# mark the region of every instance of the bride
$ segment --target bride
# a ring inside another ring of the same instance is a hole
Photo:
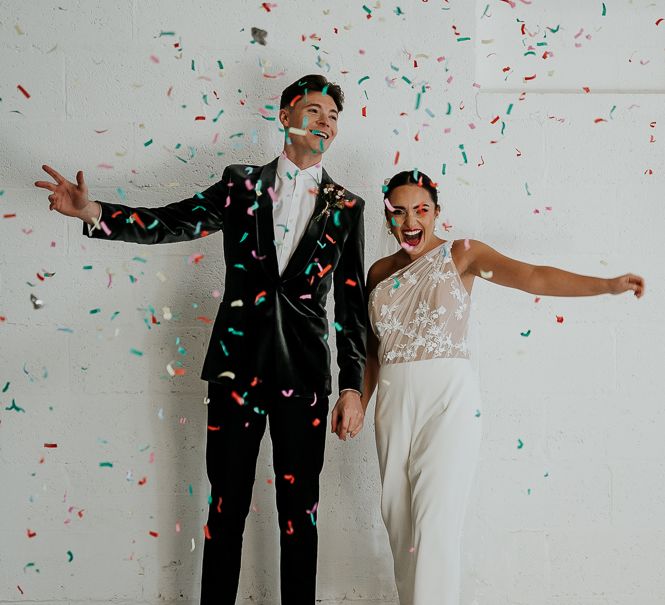
[[[382,484],[381,512],[388,531],[399,598],[402,605],[459,605],[460,544],[466,504],[478,458],[481,433],[479,387],[468,356],[467,335],[471,291],[476,277],[533,294],[551,296],[585,296],[632,291],[638,299],[644,294],[644,279],[632,273],[609,279],[585,276],[546,266],[537,266],[513,260],[477,240],[442,241],[433,232],[440,210],[436,186],[426,174],[415,172],[399,172],[384,186],[387,228],[400,245],[400,250],[374,263],[368,273],[369,313],[368,357],[364,377],[362,403],[365,411],[378,382],[375,416],[376,440]],[[358,433],[362,420],[355,426],[341,426],[333,421],[333,430],[343,439]]]

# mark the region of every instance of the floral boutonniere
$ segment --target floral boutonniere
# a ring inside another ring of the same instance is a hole
[[[344,209],[346,200],[345,197],[346,190],[344,188],[333,183],[327,183],[323,188],[321,195],[322,195],[322,199],[325,203],[325,206],[321,213],[315,217],[314,221],[319,221],[324,216],[328,217],[333,209]]]

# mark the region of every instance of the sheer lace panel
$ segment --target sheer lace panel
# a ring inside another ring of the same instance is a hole
[[[369,299],[369,315],[372,328],[379,341],[379,364],[397,363],[445,357],[468,358],[467,333],[470,299],[452,259],[452,240],[442,244],[382,281],[374,288]]]

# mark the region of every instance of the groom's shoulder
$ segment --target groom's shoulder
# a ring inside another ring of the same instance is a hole
[[[242,179],[247,179],[258,178],[263,167],[259,165],[239,164],[230,164],[225,167],[224,174],[227,178]]]

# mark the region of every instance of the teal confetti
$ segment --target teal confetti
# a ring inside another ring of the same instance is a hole
[[[529,184],[525,182],[525,189],[528,196],[531,196],[532,195],[529,190],[528,185]]]
[[[223,64],[221,60],[217,60],[217,64],[219,69],[224,69],[224,68]]]
[[[334,327],[337,332],[341,332],[343,329],[342,325],[339,323],[338,322],[334,322]]]
[[[358,80],[358,85],[359,85],[363,82],[371,78],[370,77],[369,75],[363,77]]]
[[[15,411],[20,413],[21,412],[25,413],[25,409],[17,405],[14,399],[12,399],[12,403],[11,406],[5,408],[5,411]]]
[[[131,259],[134,261],[145,263],[147,263],[147,260],[141,257],[135,256]]]
[[[524,445],[523,441],[522,440],[518,438],[518,442],[517,449],[522,449]]]
[[[442,165],[442,169],[441,174],[445,176],[446,174],[446,163],[443,163]]]
[[[601,16],[606,16],[606,6],[604,2],[602,4],[602,11]]]
[[[479,418],[481,415],[481,411],[478,409],[476,409],[475,414],[474,414],[476,418]]]
[[[86,265],[82,267],[84,271],[85,270],[91,270],[93,267],[93,265]]]
[[[513,104],[511,103],[510,103],[505,114],[510,115],[513,108]]]
[[[92,314],[97,314],[101,312],[101,309],[99,308],[94,308],[96,309],[91,309],[89,312],[89,314],[94,315]]]
[[[235,328],[229,327],[228,330],[230,333],[236,336],[244,336],[244,332],[233,329]]]
[[[467,164],[468,162],[467,156],[465,150],[464,151],[464,146],[465,145],[461,144],[458,146],[461,151],[464,163]]]
[[[10,384],[10,382],[7,382],[4,386],[2,390],[3,394],[5,391],[6,393],[9,388]]]
[[[189,484],[188,487],[188,491],[190,496],[194,495],[193,494],[193,488],[192,484]]]
[[[155,228],[159,225],[159,221],[160,220],[156,219],[145,228],[148,230],[150,230]]]
[[[72,551],[67,551],[68,562],[72,562],[74,557]]]
[[[398,279],[395,277],[393,277],[394,282],[392,287],[393,289],[397,289],[400,287],[400,283]]]
[[[106,462],[101,462],[99,463],[99,467],[104,467],[111,468],[113,467],[113,463],[112,462],[104,461]]]
[[[239,242],[239,243],[243,243],[245,241],[249,234],[248,232],[245,232],[242,236]]]
[[[521,336],[526,337],[530,336],[531,332],[531,329],[526,330],[528,331],[522,332],[520,334]]]
[[[143,356],[143,352],[138,350],[134,348],[130,348],[130,353],[134,355],[139,357]]]
[[[215,118],[212,119],[213,123],[216,123],[220,117],[224,112],[223,108],[222,110],[221,108]]]
[[[457,40],[457,42],[469,41],[472,38],[468,37],[458,37]]]
[[[117,193],[119,198],[123,201],[126,201],[127,199],[126,193],[122,188],[118,187],[116,190]]]
[[[110,319],[111,321],[117,317],[120,313],[119,311],[115,311],[112,315]]]
[[[370,8],[369,8],[365,5],[362,6],[363,10],[369,15],[371,15],[372,12]]]
[[[612,115],[615,110],[616,110],[616,105],[614,105],[611,109],[609,115],[610,119],[613,119]]]

